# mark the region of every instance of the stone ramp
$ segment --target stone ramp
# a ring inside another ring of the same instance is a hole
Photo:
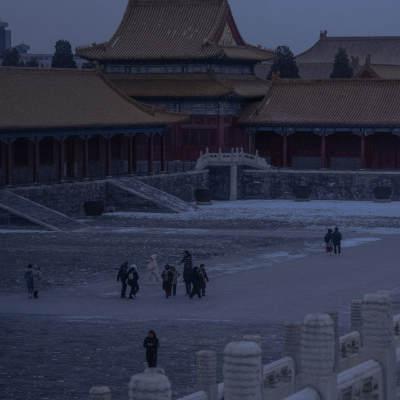
[[[84,225],[65,215],[34,202],[23,197],[17,195],[7,190],[0,190],[0,208],[39,225],[52,231],[70,231],[84,228]]]
[[[129,178],[113,179],[108,179],[106,184],[111,184],[116,186],[131,193],[176,213],[181,213],[191,211],[193,211],[193,207],[192,207],[187,203],[185,201],[178,198],[144,183],[134,178],[128,177]]]

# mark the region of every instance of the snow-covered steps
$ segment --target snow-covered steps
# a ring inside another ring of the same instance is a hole
[[[174,196],[146,184],[134,178],[128,177],[127,178],[115,179],[108,179],[107,184],[116,186],[131,193],[169,210],[176,213],[181,213],[191,211],[194,209],[186,202]]]
[[[41,205],[25,198],[17,195],[7,190],[0,190],[0,208],[12,214],[16,215],[52,231],[70,231],[84,228],[85,225],[65,215]]]

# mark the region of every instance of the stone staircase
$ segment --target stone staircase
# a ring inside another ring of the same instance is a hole
[[[17,195],[7,190],[0,190],[0,208],[12,214],[16,215],[43,227],[52,231],[70,231],[84,228],[84,225],[65,215],[34,202],[23,197]]]
[[[115,179],[108,179],[107,184],[114,185],[133,194],[149,201],[176,213],[181,213],[191,211],[193,211],[193,207],[184,201],[172,195],[166,193],[142,182],[134,178],[128,177],[127,178]]]

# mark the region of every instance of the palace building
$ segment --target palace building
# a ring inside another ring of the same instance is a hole
[[[258,150],[260,155],[264,157],[274,166],[304,169],[329,168],[336,169],[400,169],[400,80],[366,79],[331,79],[321,80],[281,79],[275,76],[265,98],[248,106],[240,117],[239,122],[250,134],[250,151]]]
[[[0,72],[0,107],[1,111],[0,126],[0,174],[2,178],[2,186],[25,182],[45,182],[64,181],[66,176],[87,179],[92,175],[96,178],[114,175],[119,171],[135,171],[137,163],[137,148],[134,143],[140,138],[150,143],[148,154],[149,172],[154,158],[152,143],[155,136],[160,137],[160,159],[165,161],[165,137],[163,133],[166,126],[186,120],[187,116],[175,113],[168,113],[156,107],[141,103],[126,96],[96,68],[92,70],[62,69],[21,68],[1,67]]]
[[[233,147],[248,147],[248,136],[238,124],[238,117],[242,109],[252,101],[261,100],[269,88],[270,82],[255,77],[254,68],[258,63],[272,59],[275,55],[273,51],[247,44],[239,33],[227,0],[130,0],[120,25],[114,35],[108,42],[75,49],[77,55],[90,61],[98,61],[107,78],[126,95],[151,105],[190,115],[190,119],[181,124],[173,124],[166,133],[166,160],[197,160],[200,152],[206,149],[228,151]],[[148,141],[138,140],[138,151],[140,159],[146,159]],[[160,149],[160,142],[158,138],[154,143],[154,149]]]

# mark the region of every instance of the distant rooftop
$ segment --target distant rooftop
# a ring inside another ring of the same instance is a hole
[[[0,28],[4,28],[8,27],[8,23],[3,21],[0,19]]]

